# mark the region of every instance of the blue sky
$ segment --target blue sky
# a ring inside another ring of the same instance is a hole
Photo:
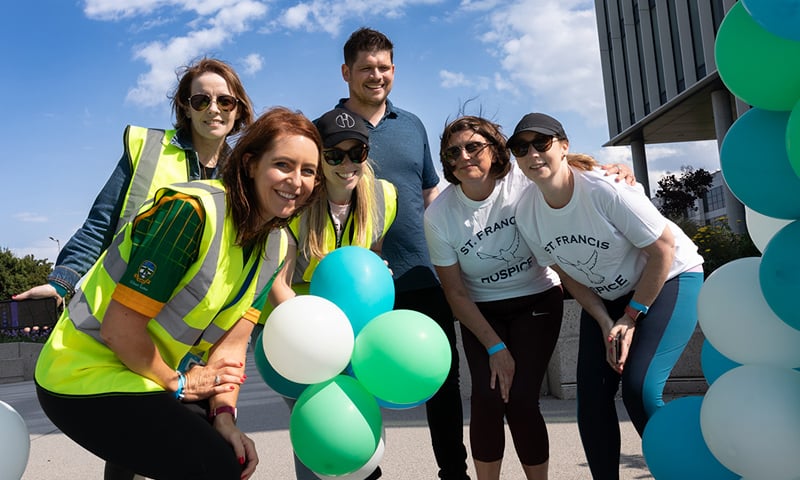
[[[288,106],[314,118],[333,107],[348,91],[341,77],[342,46],[352,31],[365,25],[385,32],[395,44],[396,81],[390,97],[394,103],[417,114],[426,126],[435,154],[442,126],[470,99],[465,112],[490,117],[510,133],[523,114],[539,110],[560,118],[570,137],[572,151],[590,153],[603,162],[630,162],[629,148],[602,148],[608,138],[593,0],[390,0],[382,2],[359,0],[322,1],[218,0],[37,0],[7,2],[0,17],[0,56],[5,64],[0,82],[4,105],[0,157],[9,176],[0,192],[0,246],[19,254],[54,260],[59,249],[81,225],[95,197],[122,154],[122,134],[126,124],[170,129],[172,122],[167,95],[175,86],[177,68],[203,55],[225,59],[238,70],[258,113],[274,104]],[[678,172],[682,164],[714,171],[720,166],[715,142],[648,146],[651,188],[665,171]]]

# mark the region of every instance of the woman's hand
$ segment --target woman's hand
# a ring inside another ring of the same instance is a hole
[[[244,371],[244,364],[238,360],[221,359],[204,366],[195,366],[185,373],[186,385],[184,389],[185,401],[197,401],[218,394],[232,391],[245,382],[247,377]]]
[[[613,369],[621,374],[624,368],[635,331],[635,322],[628,315],[624,314],[613,326],[606,337],[607,356],[607,360]]]
[[[253,474],[259,461],[254,441],[242,432],[236,425],[232,415],[227,413],[223,413],[214,418],[214,427],[233,448],[235,454],[239,462],[243,467],[241,478],[244,480],[250,478]]]
[[[502,399],[507,404],[509,400],[509,394],[515,371],[515,362],[509,350],[505,348],[489,356],[489,364],[491,373],[490,380],[490,388],[494,390],[498,382]]]
[[[632,186],[636,184],[636,179],[633,171],[626,164],[618,163],[613,164],[603,165],[599,167],[605,171],[605,176],[616,175],[615,182],[623,181]]]
[[[12,296],[12,300],[19,301],[33,299],[39,299],[52,297],[55,298],[58,306],[62,305],[64,299],[59,295],[54,287],[48,283],[33,287],[22,293]]]

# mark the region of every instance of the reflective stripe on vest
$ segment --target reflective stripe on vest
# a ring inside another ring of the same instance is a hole
[[[285,229],[279,229],[270,231],[267,241],[266,253],[264,254],[260,271],[261,273],[258,278],[256,288],[256,296],[269,286],[276,272],[280,267],[286,255],[288,248],[288,234]],[[212,323],[203,333],[201,341],[209,346],[214,344],[226,333],[227,329],[220,328],[216,323]],[[258,252],[253,252],[252,256],[258,254]],[[201,343],[201,349],[204,350],[203,346]],[[257,265],[256,261],[253,268]]]
[[[205,247],[206,251],[201,265],[192,266],[188,272],[196,272],[188,282],[180,288],[159,313],[159,317],[171,319],[166,322],[159,322],[172,338],[191,346],[202,334],[202,329],[191,328],[182,320],[198,305],[198,301],[205,297],[213,280],[220,253],[221,233],[223,229],[224,215],[216,215],[206,207],[205,231],[210,228],[208,218],[215,217],[213,231],[219,232],[211,236],[211,243]],[[127,269],[130,252],[128,239],[132,230],[132,222],[116,235],[108,250],[122,253],[118,255],[103,254],[102,265],[112,281],[117,284]],[[76,289],[75,297],[70,303],[70,317],[77,328],[104,344],[99,332],[101,320],[97,315],[101,312],[93,312],[81,286]],[[214,203],[215,212],[225,212],[225,202],[224,191],[202,182],[194,182],[174,185],[174,187],[188,186],[210,192]],[[122,249],[123,243],[128,243],[128,248]],[[208,238],[204,231],[203,239]]]
[[[219,266],[230,261],[229,257],[220,258],[221,250],[228,256],[235,239],[236,230],[227,218],[216,213],[226,211],[224,190],[214,185],[222,185],[219,181],[196,181],[188,183],[174,185],[169,188],[190,194],[192,189],[203,191],[206,195],[193,194],[203,202],[206,213],[204,232],[199,254],[199,261],[192,265],[172,297],[164,306],[156,318],[157,327],[171,338],[189,347],[201,355],[205,354],[247,310],[256,294],[270,287],[270,283],[286,256],[289,246],[289,233],[284,229],[273,230],[269,233],[266,247],[256,248],[242,266],[250,274],[238,289],[225,293],[226,298],[209,302],[207,298],[214,279],[228,285],[242,275],[234,273],[235,277],[227,279],[217,271]],[[98,311],[94,312],[80,285],[69,307],[70,318],[77,329],[89,335],[99,342],[104,343],[99,334],[100,324],[106,307],[101,306]],[[108,251],[121,252],[112,259],[105,253],[101,263],[95,265],[92,271],[101,267],[115,285],[127,270],[130,251],[130,238],[132,227],[129,223],[124,231],[117,235]],[[204,305],[217,311],[213,320],[209,322]],[[229,237],[225,246],[221,246],[226,231]],[[102,275],[102,271],[93,275]]]
[[[126,155],[129,159],[132,176],[128,190],[126,194],[116,228],[117,233],[125,223],[133,218],[145,202],[151,201],[158,188],[172,184],[190,181],[189,170],[185,151],[177,146],[170,143],[177,131],[169,130],[151,129],[129,125],[126,129],[124,136]]]

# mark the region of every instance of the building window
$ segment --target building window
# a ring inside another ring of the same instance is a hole
[[[703,199],[704,205],[704,211],[709,212],[725,208],[725,204],[723,191],[723,187],[718,186],[710,189],[706,194]]]

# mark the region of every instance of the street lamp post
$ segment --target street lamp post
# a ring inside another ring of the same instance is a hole
[[[57,243],[57,257],[59,253],[60,255],[60,243],[59,239],[55,238],[52,236],[50,236],[49,239]]]

